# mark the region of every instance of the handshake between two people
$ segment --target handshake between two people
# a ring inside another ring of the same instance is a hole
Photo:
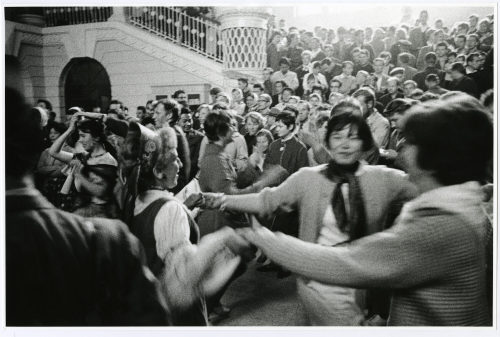
[[[248,187],[242,190],[239,190],[239,194],[246,194],[257,193],[267,187],[278,186],[289,177],[288,171],[279,165],[274,165],[274,166],[267,168],[258,179],[258,180]],[[225,197],[224,193],[209,193],[203,192],[201,193],[194,193],[188,196],[184,203],[185,206],[190,209],[198,208],[207,209],[222,209],[224,205]]]

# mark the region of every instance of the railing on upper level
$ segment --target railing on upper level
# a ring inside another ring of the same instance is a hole
[[[222,62],[222,41],[220,25],[201,18],[189,16],[182,12],[178,9],[170,7],[128,7],[128,21],[132,24],[147,30],[155,34],[194,51],[214,60],[218,62]]]
[[[113,13],[113,7],[46,7],[44,10],[44,16],[47,27],[82,24],[98,22],[106,22]]]

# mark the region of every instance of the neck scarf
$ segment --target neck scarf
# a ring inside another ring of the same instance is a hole
[[[355,174],[359,167],[359,162],[349,165],[342,165],[338,164],[332,160],[328,165],[326,173],[327,178],[336,183],[336,185],[331,200],[331,205],[340,230],[349,234],[350,241],[363,237],[366,233],[366,216],[363,198],[358,178]],[[348,216],[345,205],[344,197],[342,193],[342,184],[348,183],[349,206],[350,212]]]

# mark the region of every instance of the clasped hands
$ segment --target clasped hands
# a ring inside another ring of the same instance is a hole
[[[274,233],[265,227],[255,223],[252,227],[239,228],[235,230],[228,228],[222,229],[231,232],[226,241],[226,246],[237,255],[241,255],[244,259],[249,260],[253,258],[255,251],[255,247],[262,248],[262,242],[267,238],[274,237]],[[183,203],[190,209],[198,207],[205,209],[220,210],[224,202],[224,193],[195,193],[190,195]]]
[[[184,201],[184,205],[190,209],[198,208],[209,209],[220,209],[223,203],[224,197],[224,193],[194,193],[189,195],[187,199]]]

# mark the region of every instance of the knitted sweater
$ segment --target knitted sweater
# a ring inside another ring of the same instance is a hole
[[[425,193],[405,205],[397,224],[388,230],[365,237],[341,247],[326,247],[301,241],[279,233],[274,234],[266,230],[259,230],[254,242],[269,258],[293,272],[322,282],[353,287],[365,288],[376,287],[394,289],[388,325],[455,326],[485,326],[493,324],[487,303],[485,259],[487,243],[491,240],[491,230],[480,207],[482,194],[478,183],[471,182],[464,184],[438,188]]]
[[[260,192],[259,196],[262,216],[274,214],[278,209],[287,212],[298,209],[300,226],[299,238],[305,241],[316,242],[322,225],[322,221],[327,207],[330,203],[336,184],[326,177],[325,172],[327,165],[303,168],[289,177],[285,182],[275,188],[267,188]],[[391,225],[394,219],[400,211],[403,203],[413,198],[416,194],[415,186],[408,181],[403,172],[382,166],[374,166],[362,164],[356,173],[359,178],[365,207],[367,223],[367,234],[378,232]]]

